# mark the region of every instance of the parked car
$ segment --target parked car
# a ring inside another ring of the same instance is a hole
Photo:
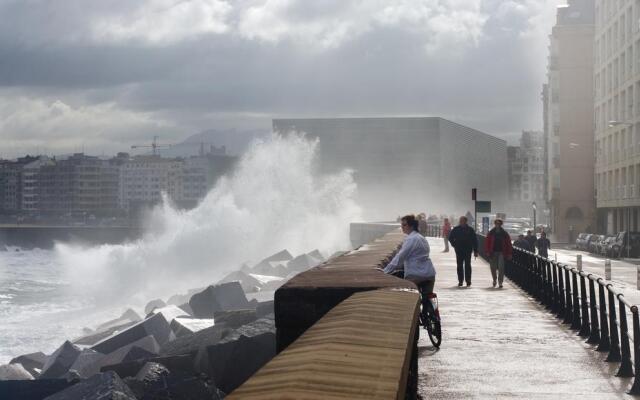
[[[598,247],[601,243],[603,241],[606,239],[606,235],[592,235],[589,242],[588,247],[588,252],[598,254]]]
[[[580,233],[576,239],[575,244],[576,249],[580,250],[584,250],[587,243],[588,237],[589,239],[590,234],[584,233]]]
[[[626,232],[624,231],[619,233],[609,246],[609,256],[613,258],[626,257],[636,258],[640,256],[640,232]]]
[[[611,236],[611,235],[605,237],[605,239],[601,241],[598,245],[598,249],[597,253],[600,255],[607,257],[609,256],[609,251],[611,244],[615,241],[616,237],[615,235]]]

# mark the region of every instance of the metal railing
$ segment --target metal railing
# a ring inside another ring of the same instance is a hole
[[[427,224],[426,228],[426,232],[425,236],[430,237],[442,237],[442,227],[441,225]]]
[[[606,362],[620,362],[616,377],[633,377],[634,381],[629,394],[640,395],[640,318],[638,306],[629,302],[619,290],[603,278],[594,274],[581,271],[574,267],[544,258],[522,249],[514,248],[512,260],[507,263],[506,276],[538,301],[581,336],[587,339],[587,343],[597,346],[595,350],[608,353]],[[627,313],[631,313],[632,325],[632,336],[627,321]],[[480,248],[483,249],[484,236],[479,236]]]

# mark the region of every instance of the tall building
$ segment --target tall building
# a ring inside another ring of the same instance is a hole
[[[112,160],[104,160],[100,158],[79,153],[65,158],[59,158],[50,163],[41,166],[39,173],[39,209],[42,214],[56,215],[71,214],[115,215],[118,211],[118,168]]]
[[[508,146],[508,177],[509,181],[508,204],[507,210],[509,214],[520,217],[528,217],[532,215],[532,208],[534,201],[539,211],[544,211],[546,206],[545,167],[544,158],[545,154],[544,150],[545,144],[542,132],[532,131],[523,131],[520,140],[519,146]],[[537,222],[544,222],[544,212],[539,212]]]
[[[274,119],[273,130],[282,133],[293,131],[304,132],[311,138],[319,138],[319,163],[321,172],[330,173],[352,169],[357,187],[357,201],[362,206],[365,219],[390,219],[403,213],[423,211],[436,213],[445,212],[465,212],[474,208],[471,199],[471,188],[477,188],[479,200],[493,201],[493,211],[502,211],[507,199],[507,154],[505,141],[468,127],[437,117],[392,118]]]
[[[21,204],[20,208],[23,213],[38,213],[40,210],[40,187],[39,183],[41,167],[52,164],[52,161],[46,156],[40,156],[32,161],[23,165],[21,173]]]
[[[157,155],[136,156],[125,162],[120,167],[119,207],[129,212],[137,210],[141,208],[155,205],[161,203],[163,192],[167,195],[169,199],[175,201],[182,198],[183,161],[181,159],[163,158]]]
[[[613,1],[609,0],[596,2],[595,59],[594,84],[595,90],[595,143],[596,165],[595,169],[597,210],[597,225],[600,232],[612,234],[619,231],[640,229],[640,26],[640,1]]]
[[[548,62],[547,84],[543,90],[544,107],[547,120],[544,124],[547,141],[548,191],[550,214],[550,225],[556,241],[572,241],[579,232],[595,230],[594,167],[594,126],[593,109],[594,89],[593,80],[595,19],[594,14],[594,0],[570,0],[566,6],[560,6],[557,11],[557,21],[550,36],[550,54]]]
[[[38,157],[27,156],[13,160],[0,160],[0,214],[14,214],[22,212],[22,201],[23,185],[22,183],[24,166],[36,161]]]

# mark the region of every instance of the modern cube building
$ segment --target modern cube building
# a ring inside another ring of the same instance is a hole
[[[327,173],[335,172],[349,168],[353,170],[358,189],[358,201],[364,210],[364,217],[368,219],[387,219],[411,212],[424,211],[428,213],[453,212],[463,213],[474,208],[470,190],[477,187],[479,200],[489,200],[493,202],[493,211],[502,211],[507,197],[507,146],[505,141],[474,129],[437,117],[392,117],[382,118],[273,119],[273,130],[282,134],[289,132],[305,132],[310,138],[319,138],[319,162],[321,171]]]

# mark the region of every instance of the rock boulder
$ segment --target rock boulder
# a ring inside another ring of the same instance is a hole
[[[137,400],[135,395],[131,390],[118,376],[115,372],[110,371],[94,375],[89,379],[80,382],[57,393],[47,397],[45,400],[76,400],[80,399],[93,400]]]
[[[198,318],[212,318],[217,311],[239,310],[249,308],[249,303],[239,282],[236,281],[213,286],[210,286],[203,291],[192,296],[189,303],[193,311],[193,315]]]
[[[22,365],[18,363],[12,363],[14,364],[0,365],[0,381],[19,380],[33,380],[34,378]]]
[[[42,372],[38,378],[39,379],[53,379],[62,377],[70,368],[79,356],[81,352],[80,348],[74,345],[67,340],[63,345],[58,348],[47,360],[43,367]]]

